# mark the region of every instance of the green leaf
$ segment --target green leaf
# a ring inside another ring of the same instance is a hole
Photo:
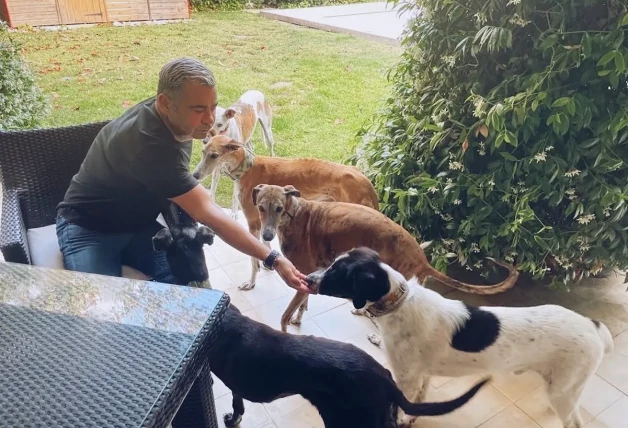
[[[510,161],[518,161],[518,159],[511,154],[507,152],[500,152],[501,156]]]
[[[624,26],[628,25],[628,13],[624,14],[623,18],[619,21],[618,28]]]
[[[537,99],[536,99],[532,101],[532,103],[531,107],[533,112],[535,112],[537,110],[539,103]]]
[[[603,66],[609,63],[615,59],[615,52],[617,51],[612,51],[607,53],[598,61],[597,66],[599,67]]]
[[[537,235],[534,235],[534,239],[536,243],[540,245],[544,250],[548,252],[552,250],[551,249],[544,239]]]
[[[574,116],[576,112],[576,107],[575,103],[573,99],[570,99],[568,104],[567,105],[567,110],[569,114],[569,115]]]
[[[606,76],[610,74],[612,70],[608,69],[603,69],[605,70],[601,70],[598,72],[598,76],[602,77]]]
[[[567,105],[571,99],[572,98],[567,97],[563,97],[558,99],[552,104],[552,107],[561,107]]]
[[[592,40],[589,34],[590,33],[584,33],[581,43],[583,50],[583,54],[587,57],[589,57],[592,53]]]
[[[609,79],[609,80],[613,88],[617,88],[619,84],[619,78],[616,72],[614,71],[610,74]]]
[[[615,58],[615,64],[616,72],[620,74],[624,72],[626,68],[625,60],[623,55],[620,51],[616,51]]]

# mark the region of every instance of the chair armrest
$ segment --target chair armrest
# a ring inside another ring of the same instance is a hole
[[[18,193],[14,190],[4,192],[2,203],[2,207],[0,223],[0,251],[2,251],[5,261],[26,264],[32,264],[30,253],[28,246],[27,235],[21,211]]]

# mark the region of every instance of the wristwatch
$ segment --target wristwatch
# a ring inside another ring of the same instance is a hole
[[[266,259],[263,263],[266,268],[272,270],[274,270],[273,266],[277,258],[281,255],[278,251],[274,250],[272,250]]]

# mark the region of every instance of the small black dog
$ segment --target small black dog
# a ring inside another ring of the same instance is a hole
[[[439,403],[410,403],[396,385],[390,372],[364,351],[353,345],[318,337],[295,335],[284,333],[242,315],[235,306],[229,305],[209,357],[211,371],[233,392],[233,413],[223,416],[226,427],[236,427],[244,414],[244,399],[254,402],[268,403],[280,398],[300,394],[317,408],[327,428],[398,428],[397,415],[399,406],[407,414],[419,416],[433,416],[447,414],[460,407],[472,398],[489,379],[482,380],[463,395],[453,400]],[[173,228],[168,232],[160,231],[153,239],[154,248],[167,251],[167,258],[174,276],[181,279],[181,286],[188,283],[189,271],[201,272],[206,263],[200,242],[212,242],[202,225],[196,229],[187,226]]]

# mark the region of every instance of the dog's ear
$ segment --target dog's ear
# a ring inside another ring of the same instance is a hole
[[[202,244],[212,245],[214,241],[215,233],[208,227],[204,225],[200,225],[197,231],[196,240]]]
[[[283,192],[286,197],[292,196],[299,197],[301,196],[300,191],[293,186],[291,185],[287,185],[283,187]]]
[[[243,145],[234,139],[231,139],[225,146],[226,149],[230,151],[235,151],[245,146],[243,146]]]
[[[230,119],[234,117],[237,112],[233,107],[229,107],[231,108],[226,109],[224,115],[227,119]]]
[[[155,251],[164,251],[172,244],[173,240],[170,230],[167,228],[162,228],[152,239],[153,247]]]
[[[265,186],[265,184],[259,184],[252,189],[252,197],[253,203],[256,207],[257,205],[257,198],[259,193]]]

